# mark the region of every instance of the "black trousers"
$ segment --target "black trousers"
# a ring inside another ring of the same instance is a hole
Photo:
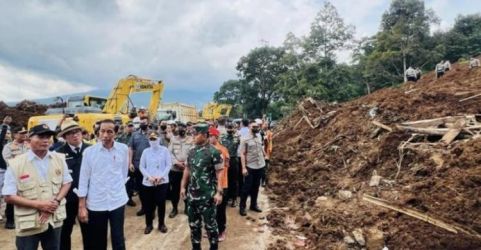
[[[245,178],[245,181],[242,188],[242,192],[240,204],[240,208],[246,209],[246,202],[249,195],[251,199],[250,208],[258,207],[257,206],[257,200],[260,184],[261,179],[264,174],[265,170],[265,168],[257,169],[252,169],[248,167],[247,168],[248,174]]]
[[[111,239],[112,250],[125,250],[124,225],[124,213],[126,207],[122,206],[112,211],[88,211],[88,229],[89,248],[93,250],[107,250],[107,239],[108,227],[110,223]]]
[[[261,179],[261,184],[267,184],[268,182],[268,169],[270,161],[271,160],[267,159],[265,161],[265,168],[264,173]]]
[[[168,194],[170,199],[172,203],[173,209],[177,210],[179,201],[180,199],[180,193],[181,183],[183,175],[183,172],[174,171],[170,171],[169,174],[169,183]]]
[[[67,217],[64,221],[61,230],[60,250],[71,250],[71,236],[73,228],[76,223],[76,219],[78,214],[78,199],[73,199],[66,202],[66,209]],[[89,241],[87,239],[87,224],[79,222],[80,227],[81,231],[83,245],[85,250],[89,249],[88,245]]]
[[[239,174],[239,163],[236,157],[232,157],[229,162],[228,175],[228,186],[226,199],[236,199],[237,197],[238,192]]]
[[[141,209],[144,209],[144,202],[145,204],[144,197],[144,187],[142,183],[143,181],[143,176],[139,169],[137,168],[135,168],[135,170],[133,174],[134,176],[135,182],[135,186],[138,192],[139,198],[141,205]]]
[[[437,72],[436,74],[437,78],[439,78],[444,75],[444,72]]]
[[[60,249],[60,238],[61,228],[53,228],[50,224],[48,230],[42,233],[37,234],[30,236],[16,236],[16,246],[18,250],[37,250],[40,243],[43,250],[56,250]]]
[[[407,80],[410,81],[417,82],[417,78],[414,76],[407,76]]]
[[[218,230],[219,234],[223,233],[226,229],[227,220],[226,211],[228,200],[228,198],[227,189],[224,189],[224,193],[222,201],[222,203],[217,206],[217,209],[216,218],[218,226]]]
[[[133,172],[129,171],[128,173],[129,179],[126,184],[126,190],[130,201],[130,199],[132,199],[133,194],[136,189],[135,184],[136,183],[135,178],[135,172]]]
[[[239,156],[237,159],[238,161],[238,165],[237,163],[238,169],[238,180],[238,196],[240,197],[242,196],[242,192],[244,181],[244,177],[242,173],[242,168],[241,159]]]
[[[14,223],[14,205],[9,203],[7,203],[6,206],[5,210],[6,222],[9,223]]]
[[[165,207],[167,192],[169,185],[170,184],[166,183],[158,186],[147,187],[149,186],[144,186],[144,194],[145,202],[144,206],[146,226],[152,226],[155,212],[155,208],[157,208],[158,217],[158,221],[159,225],[164,225]]]

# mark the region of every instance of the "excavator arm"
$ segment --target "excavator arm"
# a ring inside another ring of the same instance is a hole
[[[148,111],[151,119],[153,119],[156,114],[164,89],[164,85],[162,81],[155,81],[138,77],[134,75],[130,75],[125,78],[121,79],[109,95],[108,99],[103,110],[104,113],[116,114],[121,113],[126,115],[129,111],[128,103],[130,94],[134,93],[145,92],[152,92],[152,96],[150,102]]]

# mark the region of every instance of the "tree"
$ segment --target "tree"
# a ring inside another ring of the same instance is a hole
[[[424,66],[433,64],[440,57],[439,50],[430,40],[430,25],[439,21],[432,10],[426,9],[423,1],[417,0],[393,0],[389,9],[383,14],[381,24],[381,29],[374,38],[376,49],[372,53],[368,55],[367,70],[377,70],[368,74],[378,73],[388,73],[386,80],[391,81],[381,83],[380,86],[400,82],[403,77],[406,82],[404,74],[408,65],[419,66]]]
[[[346,47],[353,36],[354,30],[354,26],[345,24],[343,19],[339,15],[336,8],[329,2],[325,2],[324,6],[318,13],[315,19],[311,24],[310,34],[305,38],[303,43],[304,55],[304,59],[309,62],[314,62],[322,60],[335,60],[335,51],[338,51]]]
[[[244,106],[249,115],[259,117],[266,113],[267,109],[271,102],[276,100],[278,97],[275,87],[279,80],[280,75],[287,70],[286,66],[281,62],[285,51],[281,48],[265,46],[263,47],[253,49],[248,55],[241,58],[237,65],[237,69],[239,73],[240,78],[247,84],[246,88],[251,92],[250,102],[245,104]],[[251,107],[247,107],[248,104]]]

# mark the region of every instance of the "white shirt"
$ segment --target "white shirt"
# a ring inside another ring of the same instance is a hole
[[[128,174],[128,148],[125,144],[114,142],[112,149],[107,149],[100,143],[87,148],[83,153],[83,157],[80,172],[78,197],[87,197],[87,209],[94,211],[112,211],[126,204],[128,198],[125,186]]]
[[[163,181],[161,181],[161,184],[169,183],[169,172],[172,165],[172,161],[170,153],[168,149],[163,146],[159,146],[161,147],[155,148],[150,147],[144,150],[141,157],[140,162],[139,169],[143,176],[143,180],[142,185],[150,187],[154,185],[149,181],[147,179],[154,176],[163,178]]]
[[[49,167],[50,160],[55,152],[48,151],[45,157],[41,158],[35,154],[34,154],[32,150],[28,150],[26,154],[27,154],[28,161],[31,161],[33,165],[37,170],[39,177],[43,179],[43,180],[47,179]],[[2,195],[17,195],[17,180],[12,172],[11,168],[7,168],[4,179],[4,185],[1,191]],[[63,160],[63,184],[71,183],[73,180],[68,170],[67,163]]]
[[[81,142],[78,147],[76,147],[72,145],[68,144],[68,145],[71,149],[73,153],[74,151],[76,154],[76,148],[77,148],[81,149],[83,145],[83,143]]]

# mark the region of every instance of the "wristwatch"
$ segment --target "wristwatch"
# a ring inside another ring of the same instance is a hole
[[[54,198],[55,201],[58,202],[59,205],[61,202],[62,201],[57,198]]]

